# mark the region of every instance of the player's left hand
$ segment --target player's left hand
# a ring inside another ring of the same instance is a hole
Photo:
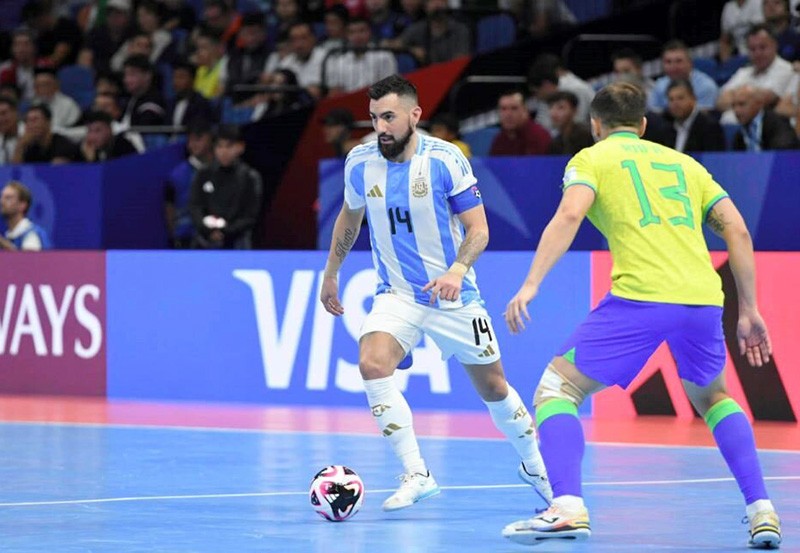
[[[431,297],[429,301],[431,305],[435,304],[438,298],[442,300],[451,301],[456,301],[460,296],[462,285],[463,277],[455,272],[449,271],[430,281],[423,287],[422,292],[431,292]]]
[[[528,321],[532,320],[527,309],[527,304],[535,297],[538,292],[538,287],[526,283],[520,289],[514,297],[510,300],[504,313],[504,318],[509,329],[512,334],[517,334],[526,328],[523,318]]]

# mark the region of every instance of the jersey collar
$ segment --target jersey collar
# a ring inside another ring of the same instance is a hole
[[[609,134],[609,138],[626,138],[641,139],[636,133],[629,131],[616,131]]]

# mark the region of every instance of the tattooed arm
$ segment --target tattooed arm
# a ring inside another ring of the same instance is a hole
[[[352,248],[359,233],[364,214],[364,207],[353,211],[344,205],[337,218],[335,224],[328,259],[325,267],[320,299],[327,311],[336,316],[341,315],[344,311],[338,297],[338,272],[348,254]]]
[[[737,288],[739,308],[739,318],[737,332],[741,354],[746,356],[751,365],[760,366],[769,361],[771,346],[767,328],[757,308],[755,277],[755,263],[752,240],[742,216],[729,198],[724,198],[714,205],[707,216],[706,222],[713,232],[725,240],[729,255],[729,263]]]

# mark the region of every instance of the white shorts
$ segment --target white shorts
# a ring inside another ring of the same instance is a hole
[[[442,352],[442,356],[445,360],[454,355],[461,364],[478,365],[490,364],[500,358],[500,352],[490,317],[483,306],[474,302],[456,309],[439,309],[415,303],[392,294],[386,293],[375,297],[372,309],[365,319],[361,329],[361,337],[372,332],[384,332],[392,335],[407,354],[419,343],[424,334],[432,338]]]

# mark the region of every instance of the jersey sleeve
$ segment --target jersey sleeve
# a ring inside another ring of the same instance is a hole
[[[344,179],[345,183],[344,192],[344,200],[349,209],[354,210],[359,209],[365,206],[364,183],[364,165],[365,161],[364,157],[360,153],[363,147],[359,146],[350,152],[347,157],[345,162]]]
[[[437,156],[443,161],[449,175],[452,186],[446,194],[450,197],[458,195],[467,190],[477,183],[477,180],[473,173],[471,165],[459,148],[452,144],[448,144],[447,150],[441,156]]]
[[[576,185],[582,185],[587,186],[592,189],[596,194],[598,191],[598,180],[591,162],[588,149],[584,149],[573,157],[567,164],[562,182],[562,191],[570,187]]]
[[[718,202],[724,198],[728,197],[728,193],[715,181],[710,173],[705,168],[700,167],[698,177],[701,183],[702,199],[702,221],[705,222],[709,212]]]

